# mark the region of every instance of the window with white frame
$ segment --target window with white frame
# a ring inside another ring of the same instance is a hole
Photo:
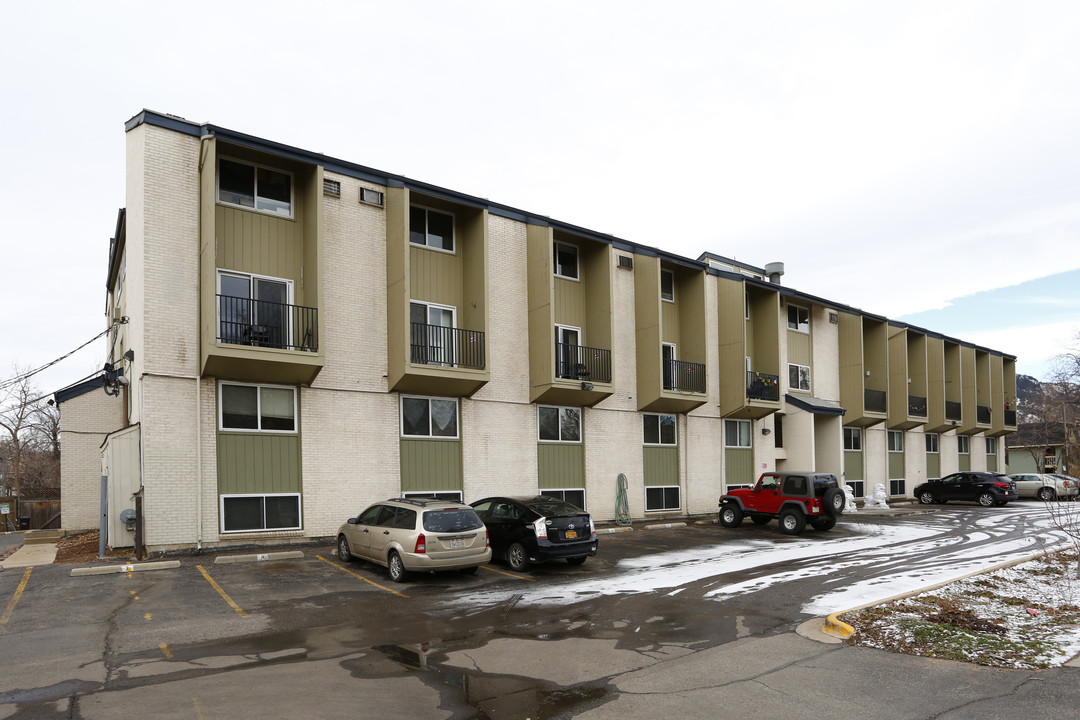
[[[852,488],[853,495],[857,498],[864,497],[865,487],[864,481],[860,480],[849,480],[844,483]]]
[[[553,246],[553,266],[555,275],[564,278],[577,280],[580,279],[578,256],[578,248],[573,245],[561,242],[555,242]]]
[[[748,420],[733,420],[729,419],[724,421],[724,427],[725,447],[734,448],[751,448],[751,422]]]
[[[810,318],[808,309],[797,305],[793,305],[789,303],[787,307],[788,315],[788,329],[808,333],[810,329]]]
[[[789,390],[810,392],[811,386],[811,371],[810,367],[793,363],[789,365]]]
[[[904,436],[902,431],[896,431],[890,430],[888,433],[887,444],[888,442],[888,452],[897,453],[902,453],[904,450]]]
[[[290,306],[293,302],[293,282],[288,279],[231,271],[219,270],[217,275],[218,311],[218,340],[225,343],[240,344],[279,348],[293,347]]]
[[[997,437],[986,437],[985,439],[986,455],[997,455]]]
[[[448,213],[420,206],[410,206],[410,243],[453,253],[455,248],[454,225],[454,216]]]
[[[970,437],[966,435],[957,435],[958,454],[966,455],[970,454]]]
[[[645,413],[643,417],[643,441],[645,445],[668,445],[673,446],[677,444],[676,421],[676,415]]]
[[[681,506],[680,499],[680,490],[679,486],[648,486],[645,488],[646,512],[679,510]]]
[[[934,454],[939,453],[939,435],[936,433],[926,433],[925,438],[926,452]]]
[[[296,387],[244,384],[221,382],[219,386],[219,429],[225,431],[263,432],[270,433],[295,433],[297,429]]]
[[[849,451],[862,451],[862,428],[845,427],[843,430],[844,434],[844,450]]]
[[[581,408],[571,407],[538,406],[538,440],[544,442],[581,443]]]
[[[674,272],[667,270],[661,270],[660,275],[660,294],[662,300],[672,302],[674,301]]]
[[[585,501],[585,490],[582,488],[571,488],[563,489],[541,488],[538,494],[548,497],[559,499],[571,504],[583,510],[586,510]]]
[[[455,364],[456,353],[455,349],[456,307],[418,301],[410,301],[410,326],[411,362],[418,363],[451,366]]]
[[[403,437],[422,438],[443,438],[452,439],[458,437],[458,399],[452,398],[401,396],[401,433]]]
[[[217,198],[220,203],[258,211],[289,218],[293,217],[292,184],[292,176],[287,173],[260,166],[221,157],[218,163],[218,193]]]
[[[301,529],[301,501],[299,493],[269,493],[267,494],[242,494],[220,495],[220,504],[221,530],[225,533]]]

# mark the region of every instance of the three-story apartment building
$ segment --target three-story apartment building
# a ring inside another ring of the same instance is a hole
[[[101,473],[117,513],[140,491],[142,531],[149,547],[245,544],[330,536],[344,519],[375,499],[414,494],[473,500],[488,494],[549,493],[586,507],[599,521],[612,519],[623,502],[634,519],[713,512],[725,487],[750,483],[763,470],[810,468],[837,473],[861,495],[880,483],[900,497],[925,478],[959,469],[1005,469],[997,438],[1015,429],[1015,357],[806,294],[782,284],[779,263],[760,268],[709,253],[693,259],[367,167],[210,125],[143,110],[127,123],[127,196],[109,252],[107,320],[112,328],[108,374],[59,395],[63,419],[78,422],[88,404],[110,403],[116,427],[102,429]],[[100,481],[84,461],[63,477],[65,497],[91,499]],[[68,527],[95,527],[98,504],[64,507]],[[130,544],[128,536],[111,529],[110,544]]]

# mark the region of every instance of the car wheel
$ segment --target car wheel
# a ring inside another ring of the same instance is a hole
[[[396,582],[404,582],[407,576],[407,572],[399,554],[395,551],[391,551],[388,557],[388,565],[389,575],[392,580]]]
[[[751,518],[752,522],[756,525],[764,525],[768,523],[772,519],[768,516],[762,515],[752,515]]]
[[[521,572],[528,569],[529,563],[526,551],[523,545],[518,542],[514,542],[508,548],[506,552],[506,559],[511,568],[516,571]]]
[[[344,535],[338,537],[337,550],[339,559],[345,562],[350,562],[353,558],[349,544]]]
[[[934,503],[934,497],[931,491],[925,489],[919,496],[919,502],[922,504],[930,504]]]
[[[1051,488],[1047,487],[1042,487],[1038,492],[1038,498],[1046,503],[1055,499],[1056,495],[1055,491]]]
[[[994,506],[998,502],[996,497],[992,493],[987,491],[980,494],[978,498],[978,503],[984,507],[989,507]]]
[[[814,518],[810,520],[810,523],[813,528],[818,531],[827,531],[833,528],[836,523],[836,519],[832,517],[826,518]]]
[[[738,528],[743,519],[743,514],[740,508],[736,505],[732,503],[726,503],[721,509],[719,513],[719,521],[721,525],[727,528]]]
[[[575,566],[580,566],[586,562],[587,556],[582,556],[578,557],[573,557],[567,558],[568,564]]]
[[[475,575],[477,572],[478,566],[471,566],[473,567],[464,568],[459,571],[464,574]]]
[[[842,515],[846,504],[846,495],[840,488],[829,488],[824,495],[824,507],[827,514],[836,517]]]
[[[780,528],[785,534],[796,535],[802,532],[806,524],[806,518],[801,512],[789,509],[783,511],[779,517]]]

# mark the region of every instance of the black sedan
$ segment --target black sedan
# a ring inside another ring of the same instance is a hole
[[[598,547],[598,537],[589,514],[577,507],[560,499],[540,495],[532,497],[488,497],[471,504],[488,529],[493,556],[504,558],[514,571],[525,571],[530,564],[552,559],[566,559],[571,565],[580,565],[590,556],[595,555]]]
[[[1007,475],[991,472],[957,472],[938,479],[934,478],[914,488],[914,496],[922,504],[943,503],[951,500],[974,501],[985,507],[1005,504],[1018,498],[1017,486]]]

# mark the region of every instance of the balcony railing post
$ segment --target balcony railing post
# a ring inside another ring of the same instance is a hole
[[[221,343],[317,352],[319,344],[318,333],[318,312],[316,308],[217,294],[218,306],[217,341]]]

